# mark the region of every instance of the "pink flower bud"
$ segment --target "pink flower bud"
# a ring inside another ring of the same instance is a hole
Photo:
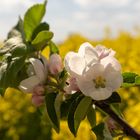
[[[76,78],[72,77],[70,77],[67,82],[68,82],[68,87],[67,85],[64,89],[67,94],[70,94],[74,91],[79,91],[79,88],[76,81]]]
[[[111,118],[110,117],[106,119],[108,120],[106,122],[108,127],[110,131],[112,131],[116,129],[118,128],[116,127],[118,127],[116,122]]]
[[[52,54],[50,57],[49,61],[49,65],[47,66],[49,66],[49,70],[51,73],[51,74],[55,75],[62,71],[63,69],[63,65],[62,60],[60,56],[61,55],[56,54]]]
[[[32,101],[33,104],[38,107],[42,105],[43,104],[45,100],[45,96],[43,96],[45,91],[44,87],[42,86],[44,85],[38,85],[36,86],[35,86],[33,90]]]
[[[32,98],[32,102],[35,106],[39,107],[40,106],[44,103],[45,100],[45,96],[40,96],[36,94],[33,94]]]
[[[44,87],[42,86],[44,85],[39,85],[35,86],[33,90],[33,94],[39,95],[43,95],[45,91]]]

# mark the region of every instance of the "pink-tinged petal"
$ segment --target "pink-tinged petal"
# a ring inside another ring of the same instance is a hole
[[[106,80],[106,87],[108,87],[112,89],[112,91],[114,91],[118,89],[119,87],[120,89],[120,85],[121,86],[123,82],[123,78],[121,74],[121,72],[117,71],[110,65],[108,65],[105,70],[104,75],[104,76]]]
[[[101,64],[105,66],[103,67],[107,67],[107,65],[111,64],[114,69],[118,71],[121,71],[121,66],[118,60],[112,56],[107,56],[109,57],[105,57],[105,58],[101,60]]]
[[[44,82],[45,80],[44,66],[43,66],[42,62],[38,59],[30,58],[30,60],[29,60],[33,66],[36,74],[40,79],[41,82]]]
[[[39,84],[40,84],[40,79],[36,76],[32,76],[20,82],[19,89],[24,92],[27,93],[32,93],[35,86]]]
[[[61,55],[55,54],[54,54],[50,56],[49,63],[49,69],[51,73],[55,75],[62,71],[63,69],[63,65],[62,60],[60,56]]]
[[[87,43],[83,43],[80,47],[78,53],[80,55],[85,58],[86,64],[87,65],[89,66],[90,65],[97,63],[99,59],[98,60],[98,55],[92,45],[86,42]]]
[[[32,99],[32,103],[37,107],[41,106],[44,102],[45,100],[45,96],[39,96],[35,94],[33,94]]]
[[[115,55],[115,51],[114,51],[111,49],[106,48],[106,47],[101,45],[97,45],[95,49],[100,59],[104,59],[102,58],[109,56],[114,56]]]
[[[35,93],[37,95],[44,95],[45,89],[43,85],[38,85],[33,88],[33,93]]]
[[[86,66],[84,58],[80,56],[76,53],[71,52],[67,54],[65,58],[65,67],[68,72],[74,77],[77,77],[82,75],[83,74],[83,70],[84,70]]]
[[[64,89],[67,94],[71,94],[76,91],[79,91],[79,88],[77,84],[76,78],[72,77],[70,77],[67,82],[68,82],[68,84],[65,88],[64,86]]]

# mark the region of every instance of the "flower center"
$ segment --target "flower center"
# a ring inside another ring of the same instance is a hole
[[[93,81],[95,84],[95,88],[105,88],[105,83],[106,81],[103,77],[99,76],[97,77],[95,78],[97,79],[93,79]]]

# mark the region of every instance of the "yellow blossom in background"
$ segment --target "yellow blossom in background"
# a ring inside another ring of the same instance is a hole
[[[48,136],[46,128],[46,125],[44,121],[41,122],[40,119],[41,119],[37,113],[37,108],[32,105],[31,100],[31,96],[20,92],[16,90],[9,88],[6,92],[5,96],[0,98],[0,140],[20,140],[24,135],[24,140],[33,140],[29,137],[33,136],[37,140],[45,140],[42,138]],[[121,64],[124,72],[128,71],[135,72],[140,74],[140,35],[132,36],[126,32],[121,32],[119,36],[113,39],[107,36],[103,39],[99,41],[93,41],[86,38],[78,34],[72,35],[66,40],[58,45],[60,49],[60,55],[64,58],[65,54],[70,51],[77,51],[82,43],[88,41],[94,46],[101,44],[116,51],[116,55]],[[126,120],[136,129],[140,132],[140,94],[140,88],[134,87],[133,88],[123,89],[119,89],[119,93],[122,98],[121,110],[122,110]],[[71,134],[65,121],[61,121],[61,129],[60,134],[56,134],[53,130],[53,140],[67,140],[65,139],[74,140],[92,140],[96,139],[94,133],[91,132],[90,127],[85,119],[80,126],[78,133],[77,138],[74,138],[72,134]],[[47,57],[49,56],[49,49],[48,47],[41,52]],[[97,122],[102,121],[102,117],[98,111],[96,114],[97,118]],[[130,138],[126,138],[123,140],[131,140]],[[30,134],[29,132],[30,129]]]

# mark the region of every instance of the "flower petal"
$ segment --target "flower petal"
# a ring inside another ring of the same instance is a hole
[[[36,74],[37,76],[38,77],[39,77],[41,82],[44,82],[45,80],[44,66],[40,60],[38,59],[30,58],[29,60],[33,66]]]
[[[105,70],[104,75],[104,76],[106,80],[106,87],[108,87],[112,89],[112,91],[114,91],[118,89],[121,85],[123,83],[123,79],[121,73],[122,72],[117,71],[110,65],[109,64]]]
[[[113,91],[108,88],[95,88],[95,83],[94,85],[93,81],[86,81],[86,82],[81,80],[77,80],[77,85],[78,83],[79,88],[85,96],[88,96],[95,100],[104,100],[110,97],[112,93],[112,92]]]
[[[30,93],[33,92],[33,88],[37,85],[40,84],[40,80],[37,76],[33,76],[31,77],[30,77],[20,82],[19,89],[24,92],[26,93]]]
[[[108,64],[111,64],[114,69],[118,71],[121,71],[121,66],[118,60],[112,56],[108,56],[108,57],[103,58],[105,59],[101,59],[101,64],[105,66],[103,67],[107,67]]]
[[[98,55],[95,50],[91,44],[86,42],[87,43],[83,43],[80,47],[78,53],[79,55],[85,58],[86,64],[86,65],[90,65],[94,63],[94,65],[97,61],[98,63]]]
[[[92,80],[99,76],[103,76],[104,70],[104,66],[100,64],[99,65],[98,63],[94,65],[89,68],[89,70],[83,73],[85,75],[83,75],[85,79],[85,80],[89,80],[94,81]]]
[[[80,56],[76,53],[72,52],[70,52],[66,55],[65,60],[65,67],[68,72],[74,77],[82,76],[83,72],[83,70],[84,70],[86,66],[84,58]]]

